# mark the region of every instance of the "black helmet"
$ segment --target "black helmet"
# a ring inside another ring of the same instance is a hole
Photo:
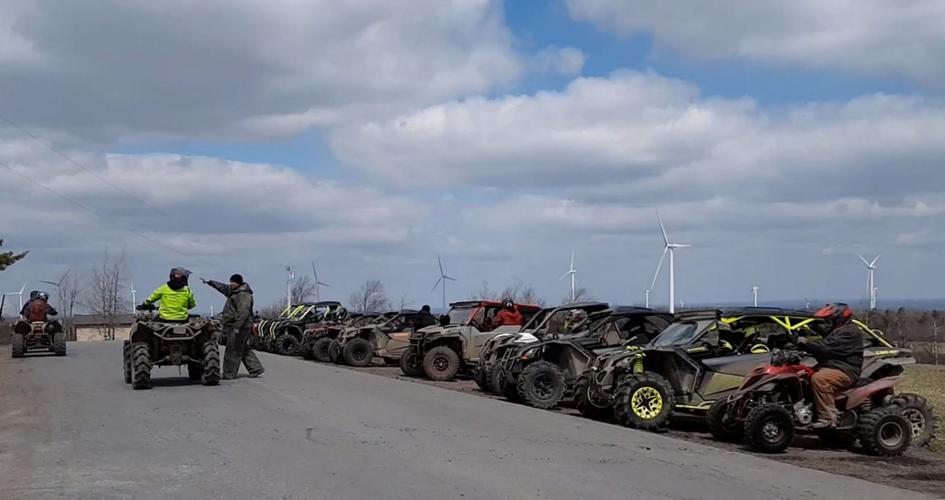
[[[815,312],[814,316],[826,320],[832,329],[838,328],[847,324],[852,320],[853,313],[851,308],[846,303],[832,303],[825,306]]]
[[[191,271],[185,268],[181,267],[176,267],[171,269],[169,274],[169,278],[174,279],[176,275],[180,279],[187,279],[191,273]]]
[[[514,309],[514,303],[512,299],[511,298],[507,298],[503,300],[503,307],[507,309]]]
[[[29,295],[30,299],[35,299],[39,296],[40,292],[36,290],[32,290]]]

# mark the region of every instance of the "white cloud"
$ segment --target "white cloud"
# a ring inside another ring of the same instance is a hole
[[[586,56],[581,50],[573,47],[565,47],[549,46],[539,52],[535,59],[537,65],[540,70],[546,72],[554,72],[564,75],[573,76],[581,73],[585,62]]]
[[[687,56],[700,59],[740,57],[764,63],[784,63],[830,69],[843,69],[898,78],[904,76],[926,83],[945,84],[945,28],[941,21],[945,16],[945,3],[935,0],[913,0],[901,2],[882,0],[801,0],[789,1],[763,0],[751,1],[727,0],[710,2],[689,0],[671,2],[590,0],[566,0],[572,17],[623,35],[651,34],[659,46],[666,46]]]

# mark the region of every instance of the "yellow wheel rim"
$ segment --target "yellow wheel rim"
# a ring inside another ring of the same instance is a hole
[[[660,414],[663,407],[663,402],[662,397],[659,391],[652,387],[640,387],[631,396],[630,404],[632,412],[638,417],[647,420],[655,418]]]

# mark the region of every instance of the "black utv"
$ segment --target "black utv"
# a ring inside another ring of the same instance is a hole
[[[150,389],[152,385],[151,380],[151,371],[154,366],[179,366],[186,365],[190,381],[198,381],[207,386],[218,385],[221,375],[221,362],[219,348],[216,340],[219,334],[214,322],[198,317],[192,317],[185,322],[168,322],[160,320],[154,313],[155,306],[144,305],[138,307],[139,313],[132,327],[128,341],[124,341],[124,380],[135,389]]]
[[[507,395],[514,389],[513,399],[519,399],[530,406],[546,409],[554,407],[570,393],[575,380],[598,355],[624,347],[645,345],[672,323],[673,315],[666,312],[657,312],[647,308],[633,307],[617,307],[592,314],[582,329],[568,334],[552,333],[542,341],[523,345],[503,361],[501,380],[508,387],[502,392]]]
[[[59,321],[55,320],[32,322],[21,320],[13,324],[13,332],[11,336],[11,353],[13,358],[23,357],[29,352],[50,352],[58,356],[66,356],[67,352],[65,334]]]
[[[575,383],[575,404],[584,415],[600,417],[611,415],[624,426],[657,431],[667,425],[673,412],[705,415],[714,402],[736,391],[746,374],[767,360],[772,350],[796,343],[799,336],[820,337],[825,332],[824,323],[809,312],[774,308],[742,308],[730,310],[693,311],[678,316],[677,320],[645,347],[607,353],[597,357]],[[855,320],[863,332],[866,346],[863,377],[878,378],[901,373],[904,365],[916,363],[911,351],[893,347],[879,331]]]

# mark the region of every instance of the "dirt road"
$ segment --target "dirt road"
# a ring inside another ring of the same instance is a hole
[[[429,386],[288,358],[263,355],[268,371],[263,379],[239,379],[211,389],[191,384],[174,369],[156,370],[157,387],[149,391],[133,391],[121,381],[119,343],[71,344],[68,358],[47,357],[13,360],[0,356],[0,497],[7,499],[147,499],[151,498],[314,499],[526,499],[624,498],[651,499],[710,498],[742,499],[889,498],[912,500],[923,495],[664,436],[626,430],[615,426]]]

